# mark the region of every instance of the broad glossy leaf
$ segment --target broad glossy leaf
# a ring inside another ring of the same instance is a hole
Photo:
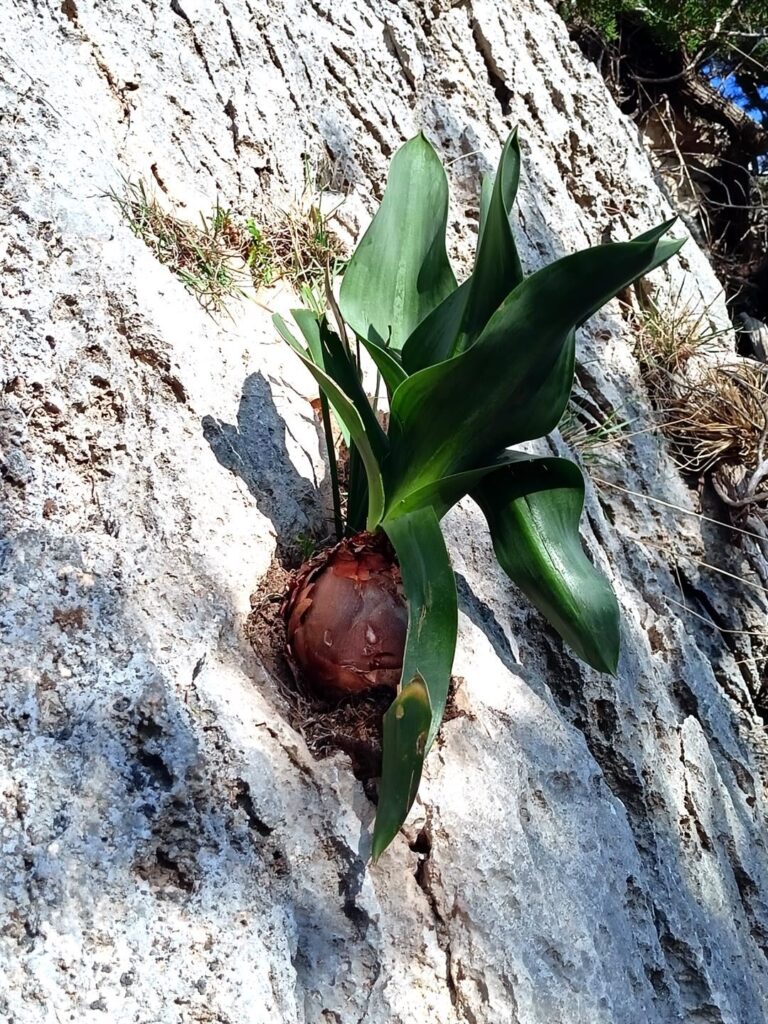
[[[402,351],[403,366],[409,375],[450,358],[460,329],[471,287],[471,278],[468,278],[433,310],[409,337]]]
[[[455,354],[471,346],[501,303],[524,278],[510,221],[511,213],[519,182],[520,154],[516,128],[510,135],[503,149],[494,183],[482,232],[479,236],[475,262],[470,281],[470,288],[459,334],[451,353]]]
[[[314,362],[308,352],[297,340],[290,331],[279,314],[274,314],[273,321],[281,336],[289,343],[325,393],[335,412],[348,430],[352,441],[357,447],[365,467],[368,484],[368,526],[371,530],[378,524],[383,513],[384,503],[383,482],[380,465],[361,417],[350,398],[344,393],[330,376]]]
[[[409,337],[403,349],[403,363],[409,374],[442,361],[471,346],[501,302],[521,282],[523,275],[510,222],[510,217],[519,181],[520,155],[516,129],[509,137],[504,147],[495,180],[484,175],[481,196],[481,216],[476,257],[472,275],[455,292],[451,293]]]
[[[504,451],[490,464],[440,478],[412,491],[399,502],[387,504],[386,515],[393,518],[429,505],[434,508],[438,519],[442,519],[452,506],[473,489],[485,476],[518,457],[519,453]],[[528,424],[533,436],[543,436],[553,430],[560,421],[571,391],[575,365],[575,330],[569,336],[554,368],[536,394],[532,412]]]
[[[499,307],[474,345],[456,357],[413,374],[394,392],[390,427],[391,451],[384,468],[389,508],[415,490],[451,474],[492,462],[502,449],[541,434],[542,411],[539,393],[572,339],[575,327],[623,288],[670,257],[683,241],[664,242],[648,239],[603,245],[564,258],[525,279]],[[554,427],[562,408],[549,417]]]
[[[487,174],[483,174],[481,180],[480,207],[479,214],[478,241],[481,240],[487,218],[494,186],[494,176]]]
[[[382,524],[397,553],[409,612],[409,621],[401,680],[408,680],[385,719],[383,772],[373,846],[374,860],[380,855],[400,829],[416,796],[423,759],[437,734],[446,704],[457,634],[458,614],[455,580],[437,518],[432,508],[425,508]],[[417,699],[422,711],[415,709],[409,723],[399,718],[398,706],[406,711]],[[419,690],[408,690],[415,679],[426,689],[429,720],[424,717],[425,700]]]
[[[445,708],[456,641],[458,616],[455,580],[442,533],[434,509],[427,507],[381,524],[396,550],[409,610],[409,620],[402,675],[403,680],[412,679],[417,673],[424,679],[429,693],[433,716],[427,745],[428,749],[437,733]]]
[[[383,718],[383,756],[382,775],[372,845],[372,860],[376,861],[397,835],[415,799],[421,777],[432,713],[427,687],[420,675],[416,674],[402,689]]]
[[[401,147],[393,158],[382,203],[372,222],[347,265],[340,290],[339,305],[345,320],[359,336],[399,351],[416,326],[457,286],[445,249],[445,235],[448,207],[448,185],[442,165],[430,143],[421,133]]]
[[[643,276],[667,261],[672,255],[676,254],[685,242],[685,239],[662,239],[677,221],[677,217],[673,217],[660,225],[637,236],[628,243],[610,243],[606,246],[599,246],[598,249],[608,248],[612,245],[622,245],[643,243],[655,246],[655,256],[651,263],[639,276]],[[581,313],[580,318],[575,325],[577,328],[581,326],[609,300],[595,296],[593,304]],[[618,288],[609,298],[617,294],[623,288]],[[628,281],[624,288],[633,281]]]
[[[486,475],[494,472],[508,461],[505,452],[499,459],[488,465],[441,478],[410,493],[402,500],[387,509],[386,527],[388,521],[430,506],[439,520],[463,497],[468,494]]]
[[[579,523],[584,501],[584,481],[578,466],[568,460],[556,458],[534,458],[518,453],[510,464],[486,476],[472,493],[485,515],[489,525],[496,557],[507,574],[557,630],[576,654],[598,670],[615,674],[619,653],[619,611],[615,596],[608,582],[586,557],[579,538]]]

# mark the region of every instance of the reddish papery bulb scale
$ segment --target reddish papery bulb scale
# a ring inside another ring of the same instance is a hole
[[[287,626],[288,656],[301,680],[324,696],[340,698],[382,686],[395,688],[400,680],[408,621],[408,615],[399,568],[388,540],[384,534],[360,533],[316,557],[302,567],[286,598],[282,610]]]

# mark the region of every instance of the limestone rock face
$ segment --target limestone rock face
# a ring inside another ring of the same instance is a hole
[[[6,5],[0,54],[0,200],[3,315],[0,325],[0,464],[4,496],[0,567],[0,959],[0,1016],[11,1024],[75,1021],[85,1024],[414,1024],[761,1024],[768,1016],[768,870],[765,822],[766,741],[754,701],[765,665],[766,575],[757,540],[691,516],[692,499],[650,423],[627,324],[614,303],[581,333],[579,377],[584,399],[635,424],[613,463],[596,465],[583,526],[585,545],[613,581],[624,610],[622,660],[616,679],[579,665],[496,569],[482,520],[467,502],[447,522],[463,609],[456,667],[466,714],[446,724],[410,824],[376,868],[367,865],[373,807],[343,754],[316,761],[289,722],[279,690],[243,637],[250,596],[276,553],[323,517],[326,483],[312,384],[272,329],[268,308],[296,304],[284,289],[213,320],[130,230],[104,192],[141,177],[190,221],[215,204],[258,215],[301,194],[305,161],[325,160],[347,199],[339,215],[351,237],[359,233],[381,193],[389,159],[402,140],[422,128],[451,166],[453,256],[465,267],[474,239],[477,176],[494,165],[509,127],[519,122],[525,164],[518,216],[521,254],[527,270],[583,246],[645,230],[671,214],[636,135],[544,0],[372,3],[367,0],[43,1]],[[705,304],[715,327],[727,323],[718,285],[701,251],[692,242],[654,284]]]

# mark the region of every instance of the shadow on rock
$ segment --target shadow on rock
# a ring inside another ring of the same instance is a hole
[[[248,375],[243,384],[236,424],[228,424],[208,414],[202,418],[203,433],[219,463],[242,479],[257,502],[259,510],[270,519],[276,532],[279,553],[285,556],[299,534],[311,528],[311,520],[322,506],[317,481],[313,483],[298,472],[288,452],[285,442],[287,428],[276,408],[269,384],[261,372]]]
[[[521,666],[501,624],[492,608],[478,597],[464,576],[457,571],[455,575],[460,607],[474,625],[487,637],[500,661],[512,674],[520,675]]]

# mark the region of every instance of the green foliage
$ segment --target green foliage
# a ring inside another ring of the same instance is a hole
[[[402,686],[397,697],[384,716],[383,727],[383,776],[390,780],[391,799],[380,803],[372,846],[372,859],[377,860],[397,834],[416,796],[421,777],[428,731],[433,717],[428,688],[419,673]]]
[[[346,270],[340,292],[340,304],[347,322],[360,338],[399,351],[412,332],[430,311],[455,289],[456,282],[447,257],[445,240],[448,206],[448,186],[441,164],[434,150],[420,133],[393,158],[388,185],[380,209],[359,244]],[[409,209],[410,217],[404,220],[401,213]]]
[[[259,228],[253,219],[249,217],[246,221],[245,227],[250,243],[247,251],[246,264],[257,284],[270,285],[277,275],[272,248],[263,230]]]
[[[504,570],[581,658],[600,670],[610,673],[616,672],[619,651],[616,642],[617,603],[609,584],[587,558],[580,546],[578,528],[584,500],[584,484],[581,472],[575,463],[559,458],[532,458],[521,454],[506,466],[485,477],[474,492],[488,522],[496,556]]]
[[[642,4],[632,0],[560,0],[557,6],[562,16],[575,27],[589,26],[608,44],[617,44],[624,57],[633,50],[634,28],[642,28],[647,36],[640,49],[649,44],[666,57],[674,56],[681,68],[702,73],[708,78],[728,79],[734,95],[742,94],[739,102],[750,106],[753,115],[765,125],[768,121],[768,99],[764,90],[768,79],[768,0],[659,0],[649,0]],[[626,49],[620,37],[626,39]]]
[[[431,505],[388,520],[385,528],[397,554],[410,611],[402,678],[408,679],[418,674],[423,680],[429,692],[432,715],[426,749],[432,744],[442,719],[447,700],[458,619],[456,588],[437,514]]]
[[[619,650],[619,613],[610,585],[585,557],[577,535],[585,487],[579,469],[567,460],[524,456],[508,447],[550,432],[560,420],[572,387],[576,328],[619,291],[675,254],[682,242],[663,240],[669,222],[628,242],[601,246],[568,256],[529,276],[523,276],[510,222],[521,158],[514,132],[504,147],[494,184],[483,183],[481,227],[472,275],[458,288],[446,257],[447,180],[436,154],[421,134],[404,145],[394,158],[382,204],[348,266],[336,310],[338,335],[325,318],[300,309],[293,314],[305,343],[299,343],[279,316],[275,325],[314,375],[347,436],[367,500],[367,530],[385,530],[397,553],[410,612],[400,694],[385,719],[383,771],[373,845],[373,857],[380,855],[398,831],[414,799],[424,757],[437,732],[445,708],[457,633],[457,591],[438,520],[464,495],[473,495],[485,514],[500,564],[578,655],[600,671],[615,671]],[[389,425],[385,434],[363,389],[358,344],[367,348],[391,396]],[[347,329],[354,333],[355,347],[350,346]]]
[[[650,28],[660,42],[668,47],[676,48],[681,45],[691,54],[708,44],[724,30],[748,32],[752,26],[765,25],[768,20],[768,0],[741,0],[735,5],[729,0],[648,0],[643,5],[634,0],[563,0],[558,5],[561,14],[568,19],[576,16],[595,27],[609,40],[616,37],[619,20],[622,15],[628,15]]]

